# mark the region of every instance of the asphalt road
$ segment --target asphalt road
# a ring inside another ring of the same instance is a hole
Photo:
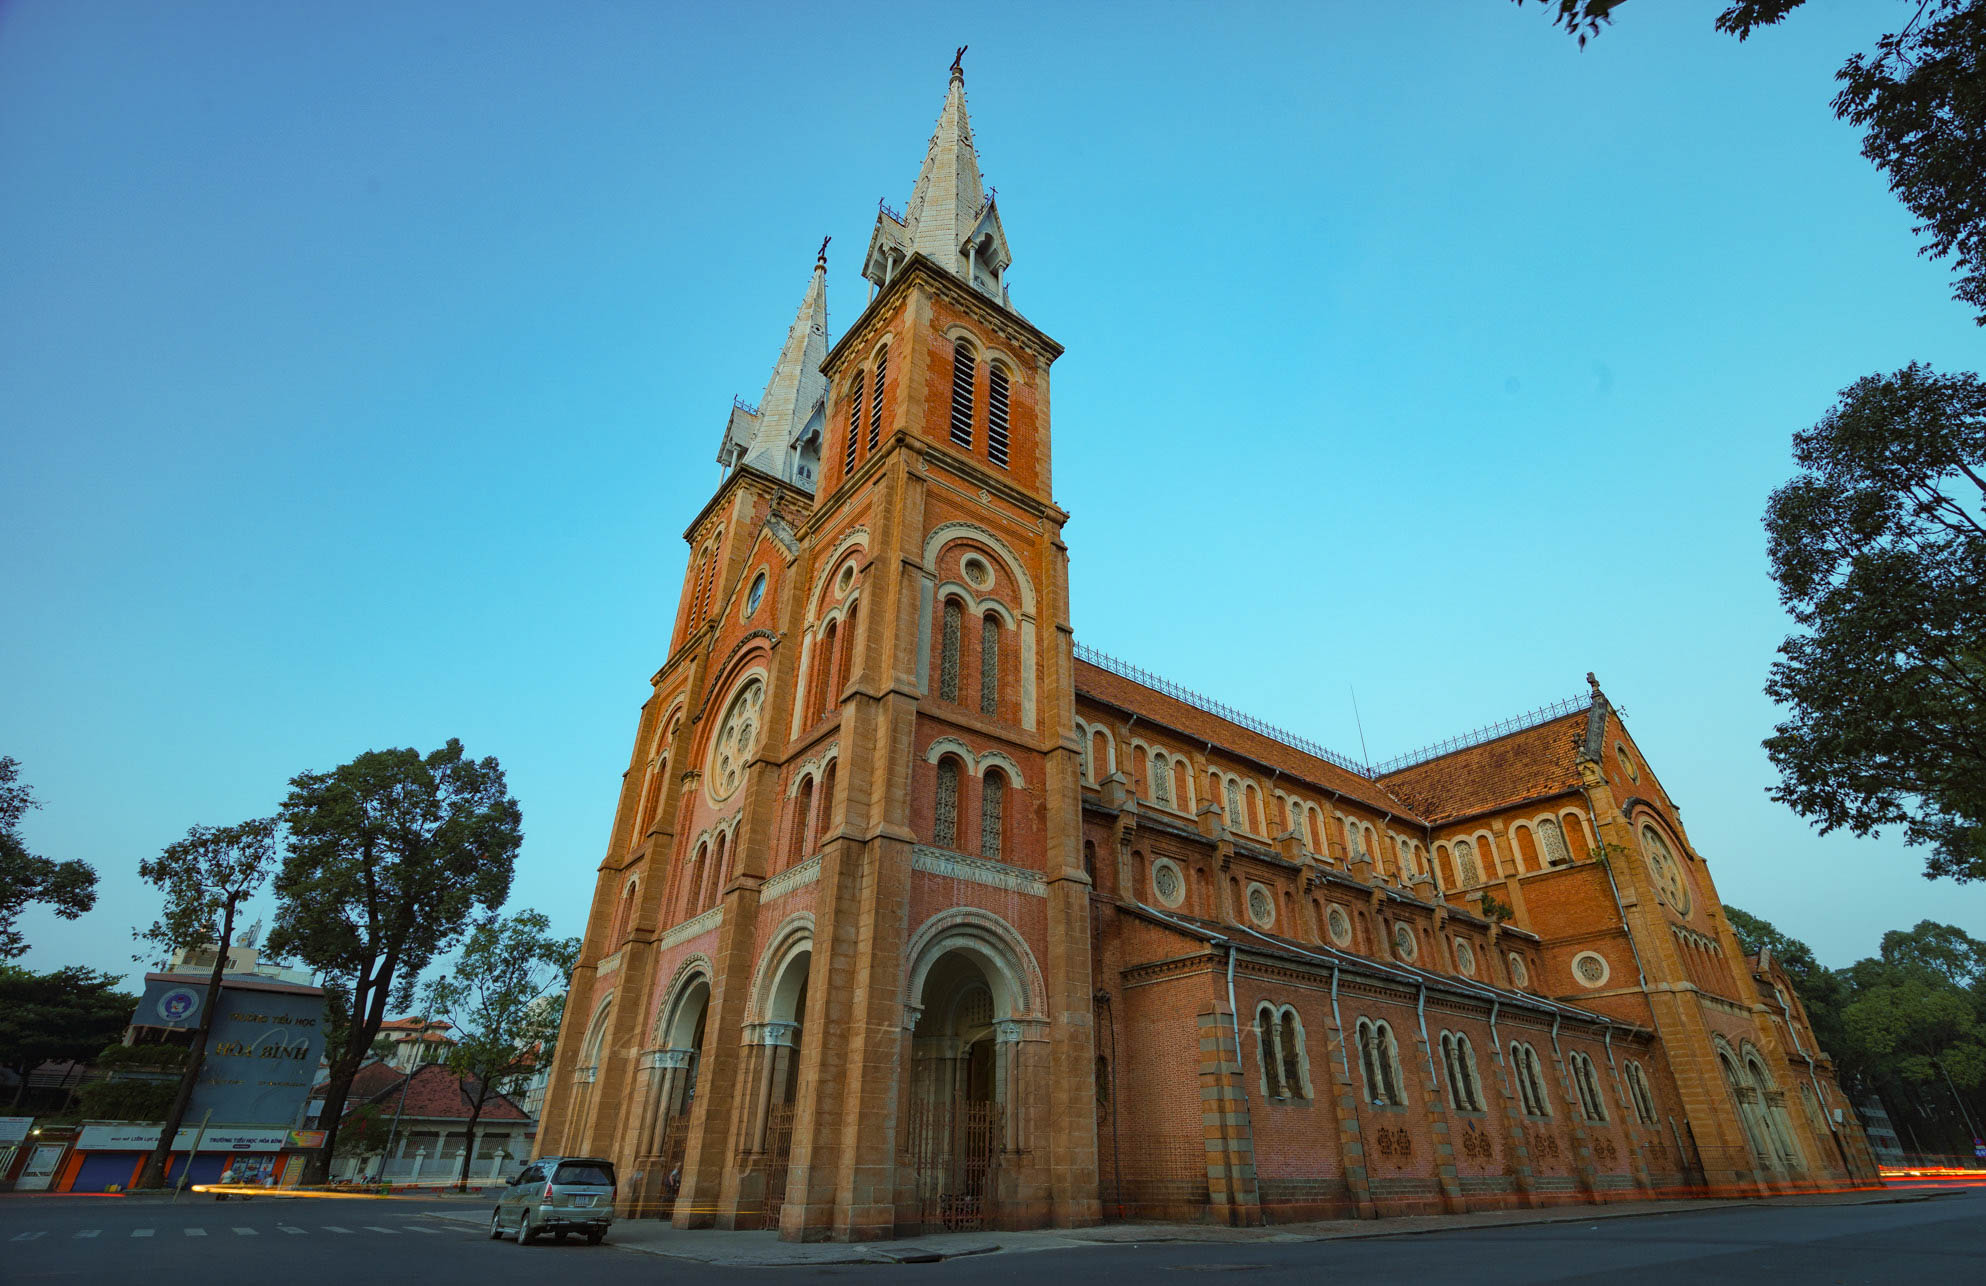
[[[823,1276],[862,1281],[900,1276],[1008,1286],[1022,1274],[1054,1281],[1080,1277],[1086,1286],[1190,1279],[1198,1274],[1244,1272],[1253,1283],[1361,1280],[1469,1282],[1471,1286],[1542,1283],[1668,1284],[1797,1282],[1807,1286],[1914,1281],[1934,1284],[1986,1282],[1986,1189],[1876,1205],[1748,1208],[1314,1243],[1110,1245],[1065,1251],[987,1255],[937,1264],[730,1268],[698,1264],[582,1242],[521,1248],[466,1225],[428,1218],[423,1209],[463,1210],[415,1202],[259,1199],[248,1203],[190,1199],[178,1203],[100,1198],[0,1198],[0,1283],[278,1282],[283,1286],[344,1286],[369,1280],[486,1286],[578,1280],[607,1283],[799,1281]]]

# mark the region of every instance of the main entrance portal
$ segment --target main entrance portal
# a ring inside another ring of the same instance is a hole
[[[935,963],[925,981],[923,1010],[913,1030],[913,1060],[907,1136],[922,1229],[926,1232],[972,1230],[987,1226],[994,1198],[995,1173],[1002,1146],[1006,1067],[997,1052],[993,993],[983,972],[969,956],[953,951]]]

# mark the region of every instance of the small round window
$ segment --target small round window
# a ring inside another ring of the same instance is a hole
[[[763,600],[767,583],[766,573],[762,571],[754,578],[748,591],[743,614],[748,618],[755,614]]]
[[[1264,928],[1272,927],[1274,920],[1274,903],[1272,894],[1266,886],[1259,884],[1254,884],[1249,887],[1247,895],[1247,908],[1250,919],[1258,926]]]
[[[1610,975],[1610,969],[1605,959],[1597,953],[1589,951],[1577,954],[1572,961],[1572,970],[1577,981],[1584,987],[1595,988],[1605,984]]]
[[[1394,941],[1397,953],[1402,960],[1413,961],[1417,955],[1417,944],[1412,930],[1407,924],[1397,924],[1394,931]]]
[[[1177,908],[1184,901],[1185,883],[1180,868],[1172,860],[1160,858],[1152,864],[1151,881],[1153,892],[1160,902],[1169,907]]]
[[[962,571],[965,578],[975,589],[984,590],[991,586],[993,577],[990,567],[983,559],[976,556],[967,556],[962,562]]]
[[[1614,749],[1620,768],[1630,781],[1638,782],[1638,770],[1624,744],[1617,742]]]
[[[1334,905],[1329,910],[1327,921],[1328,932],[1332,942],[1339,947],[1348,947],[1352,940],[1352,926],[1348,915],[1342,906]]]
[[[852,584],[854,576],[854,570],[852,564],[843,567],[836,581],[837,593],[846,593]]]
[[[1476,962],[1472,946],[1467,940],[1458,938],[1455,943],[1457,969],[1463,974],[1473,976],[1476,971]]]
[[[1524,988],[1528,986],[1528,969],[1522,956],[1515,952],[1510,952],[1507,957],[1511,981],[1513,985],[1519,988]]]

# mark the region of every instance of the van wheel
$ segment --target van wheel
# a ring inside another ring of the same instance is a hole
[[[503,1230],[500,1223],[501,1214],[500,1209],[493,1209],[491,1218],[489,1235],[492,1240],[500,1239],[503,1235]]]
[[[602,1243],[605,1237],[604,1229],[599,1231],[589,1231],[586,1235],[586,1239],[589,1245],[596,1246]]]
[[[516,1243],[519,1247],[528,1245],[535,1240],[537,1233],[532,1229],[529,1210],[520,1213],[515,1238]]]

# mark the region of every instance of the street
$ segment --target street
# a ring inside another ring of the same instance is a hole
[[[346,1286],[354,1280],[411,1280],[434,1286],[578,1279],[602,1282],[755,1282],[826,1276],[859,1281],[905,1274],[960,1283],[1005,1283],[1021,1272],[1060,1279],[1077,1275],[1095,1284],[1148,1282],[1154,1272],[1252,1271],[1252,1281],[1314,1283],[1323,1274],[1384,1274],[1389,1280],[1497,1283],[1868,1283],[1986,1280],[1986,1189],[1927,1196],[1910,1192],[1881,1204],[1721,1208],[1696,1212],[1298,1243],[1104,1245],[984,1255],[919,1265],[716,1266],[579,1241],[520,1248],[462,1220],[476,1210],[458,1202],[262,1198],[251,1202],[52,1197],[0,1198],[0,1283],[127,1283],[134,1280],[210,1280],[219,1271],[300,1286]]]

